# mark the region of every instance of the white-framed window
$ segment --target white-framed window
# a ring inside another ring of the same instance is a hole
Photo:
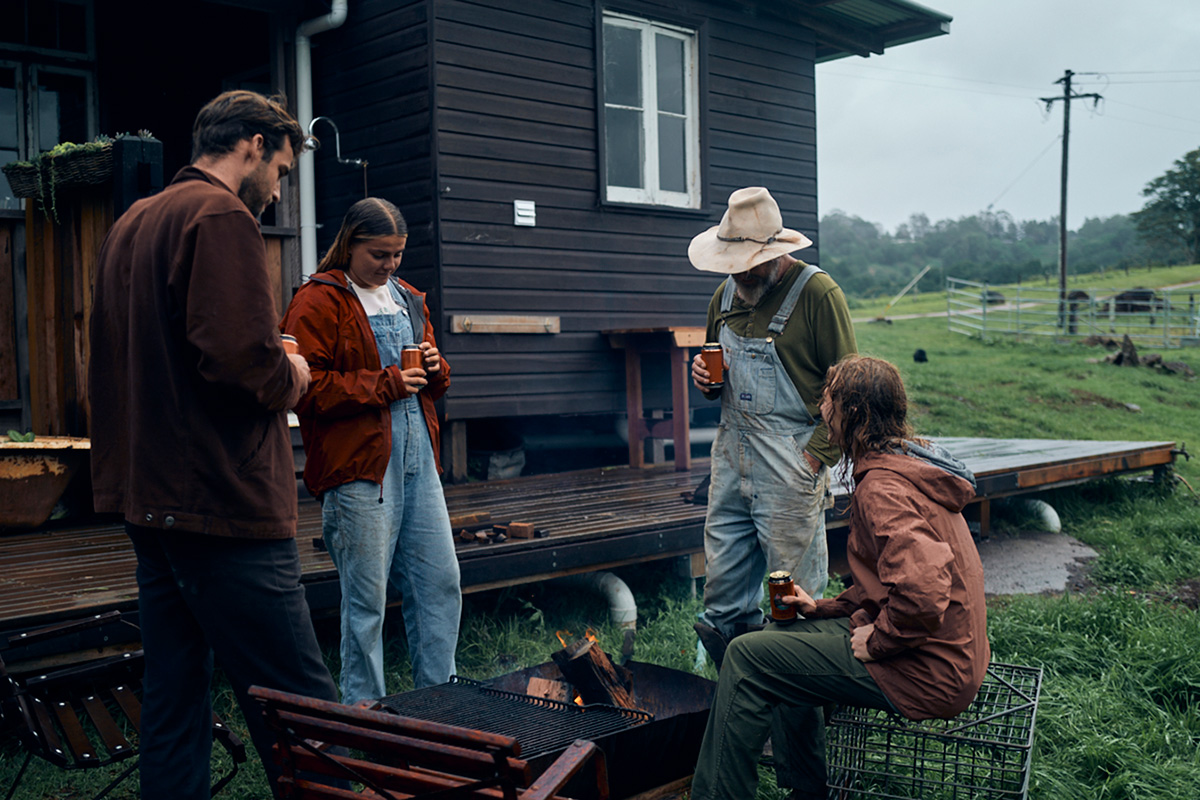
[[[604,12],[602,41],[604,169],[604,184],[607,201],[699,209],[701,197],[699,121],[699,93],[697,73],[697,36],[694,30],[611,12]]]

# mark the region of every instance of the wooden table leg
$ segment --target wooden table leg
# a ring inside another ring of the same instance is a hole
[[[669,349],[668,356],[671,361],[673,438],[675,453],[675,471],[689,471],[691,466],[689,419],[688,381],[690,370],[689,350],[685,347],[677,348]]]
[[[625,349],[627,414],[628,427],[629,466],[637,468],[644,466],[644,445],[645,431],[643,419],[641,364],[640,355],[635,347],[630,346]]]

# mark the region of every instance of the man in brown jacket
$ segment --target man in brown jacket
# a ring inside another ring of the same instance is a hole
[[[232,91],[218,96],[199,112],[193,130],[193,160],[161,194],[137,202],[114,225],[103,244],[97,269],[91,325],[92,468],[96,511],[121,513],[138,558],[139,618],[146,656],[140,769],[143,798],[208,798],[211,739],[210,681],[214,657],[228,675],[274,789],[278,769],[268,758],[273,739],[245,690],[257,684],[337,701],[337,693],[317,645],[302,586],[295,538],[297,510],[293,459],[285,413],[306,390],[310,376],[303,357],[286,355],[278,336],[278,318],[257,216],[280,196],[280,186],[302,145],[302,129],[280,103],[249,91]]]

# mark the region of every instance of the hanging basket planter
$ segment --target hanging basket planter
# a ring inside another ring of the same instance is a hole
[[[41,156],[42,168],[47,172],[43,177],[43,183],[47,182],[56,189],[60,189],[103,184],[109,181],[113,172],[113,141],[103,141],[59,150],[63,144]]]
[[[34,198],[40,195],[39,165],[27,162],[11,162],[2,168],[11,188],[14,197],[23,198]]]
[[[62,143],[41,154],[32,162],[12,162],[4,166],[3,170],[16,196],[35,200],[44,212],[60,223],[57,202],[60,194],[65,190],[82,187],[102,185],[110,181],[113,174],[113,138],[101,135],[96,140],[82,144]]]

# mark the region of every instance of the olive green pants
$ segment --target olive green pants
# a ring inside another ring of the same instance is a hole
[[[843,704],[894,710],[862,663],[851,652],[849,618],[819,620],[799,620],[787,626],[772,624],[766,630],[737,637],[728,646],[695,772],[691,796],[693,800],[746,800],[756,795],[758,761],[768,735],[772,736],[779,785],[795,789],[797,797],[826,797],[826,771],[824,705]]]

